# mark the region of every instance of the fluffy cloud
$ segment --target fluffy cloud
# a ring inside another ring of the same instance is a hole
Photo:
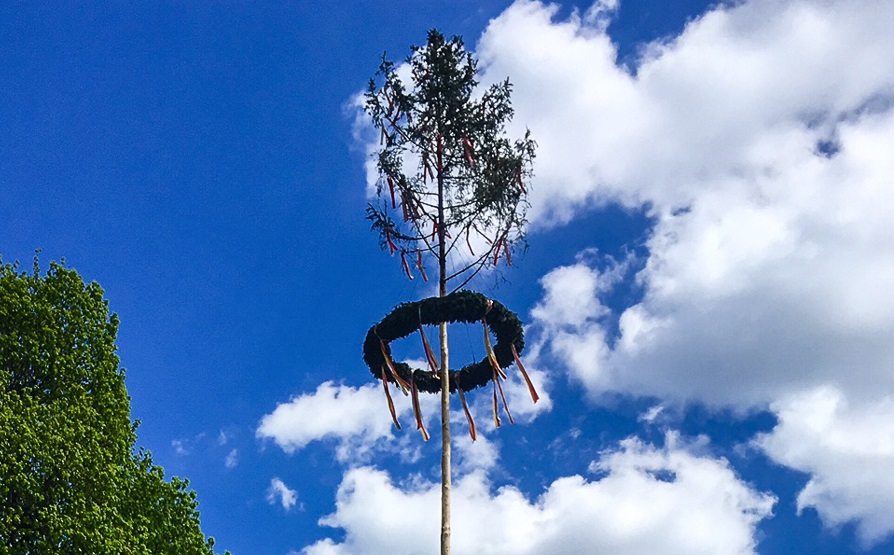
[[[357,388],[324,382],[313,393],[295,396],[289,402],[278,405],[271,414],[264,416],[256,432],[258,437],[271,439],[287,453],[291,454],[313,441],[336,439],[336,457],[340,462],[355,465],[369,460],[375,452],[397,452],[405,462],[419,460],[424,445],[416,432],[410,400],[397,392],[393,393],[399,420],[405,428],[395,436],[382,390],[375,383]],[[467,432],[468,426],[465,415],[455,406],[451,413],[454,460],[453,469],[455,477],[496,467],[499,457],[498,447],[487,438],[487,432],[493,430],[489,394],[468,394],[479,432],[477,441],[473,443]],[[540,412],[549,409],[551,401],[543,386],[545,380],[543,371],[528,369],[541,397],[537,405],[532,404],[527,388],[519,376],[512,376],[504,384],[505,394],[518,424],[529,422]],[[439,395],[421,395],[420,402],[425,422],[434,444],[439,442]],[[238,465],[238,452],[234,448],[224,461],[228,469]],[[409,362],[418,366],[424,364],[421,360]]]
[[[270,486],[267,491],[266,498],[268,503],[272,505],[278,503],[287,511],[291,509],[297,502],[297,492],[287,487],[283,481],[275,476],[271,481]]]
[[[559,356],[580,380],[591,389],[607,386],[607,380],[600,374],[602,365],[597,364],[609,355],[608,338],[606,320],[610,315],[610,310],[600,302],[599,297],[609,292],[626,270],[627,264],[614,263],[603,271],[590,267],[580,255],[576,264],[555,269],[541,280],[545,293],[543,299],[532,309],[532,315],[549,343],[550,350]]]
[[[506,486],[494,491],[484,472],[472,472],[453,484],[453,551],[458,554],[570,554],[699,553],[724,555],[754,553],[754,528],[763,519],[771,516],[774,497],[757,492],[739,480],[726,462],[697,454],[694,448],[680,444],[672,434],[662,450],[631,438],[623,442],[618,451],[607,453],[592,468],[603,476],[592,482],[578,475],[555,480],[539,498],[531,502],[515,487]],[[395,554],[436,552],[439,533],[439,485],[415,479],[396,485],[386,472],[364,466],[348,471],[339,489],[335,513],[324,518],[320,524],[345,529],[346,535],[343,544],[326,539],[303,550],[304,555],[335,555],[344,553]]]
[[[819,139],[833,139],[836,124],[892,94],[894,71],[887,62],[894,53],[894,41],[884,23],[893,8],[884,2],[803,1],[755,0],[711,11],[691,23],[682,35],[670,42],[648,45],[635,69],[617,65],[616,49],[599,18],[573,16],[564,22],[554,20],[560,6],[520,0],[493,21],[480,39],[477,50],[485,71],[483,81],[495,81],[510,76],[515,86],[516,125],[531,127],[539,144],[537,180],[532,199],[534,220],[568,220],[580,206],[596,201],[620,201],[635,208],[648,201],[663,206],[686,206],[703,191],[716,189],[716,180],[768,169],[767,163],[779,162],[803,146],[810,155]]]
[[[520,0],[492,22],[476,47],[489,81],[512,77],[517,124],[531,127],[540,146],[531,215],[535,226],[561,225],[606,202],[648,211],[654,222],[646,243],[648,253],[635,276],[642,300],[615,313],[605,308],[619,283],[611,268],[582,258],[543,277],[544,295],[532,314],[541,332],[541,351],[556,358],[594,399],[609,391],[744,409],[773,407],[781,426],[761,441],[777,461],[811,473],[811,482],[798,499],[801,507],[815,507],[829,525],[856,519],[866,542],[888,533],[891,462],[886,450],[894,383],[890,365],[894,352],[894,178],[894,36],[886,24],[894,18],[894,3],[877,1],[855,3],[842,0],[749,0],[715,8],[690,23],[678,37],[643,47],[634,67],[620,66],[605,26],[613,2],[598,2],[589,13],[557,21],[558,6]],[[830,414],[825,428],[812,434],[794,432],[820,414]],[[877,450],[866,450],[867,434],[855,422],[878,423]],[[843,439],[822,452],[820,446],[840,435]],[[861,471],[844,472],[853,462]]]
[[[615,48],[601,26],[580,17],[555,22],[557,7],[519,1],[492,23],[477,46],[488,76],[513,76],[518,122],[534,129],[540,149],[534,194],[535,222],[548,225],[566,221],[594,203],[617,202],[636,208],[647,207],[656,223],[648,240],[649,258],[637,277],[645,292],[642,302],[616,315],[621,337],[612,336],[600,298],[613,281],[583,262],[557,270],[544,279],[545,297],[535,315],[550,331],[549,344],[594,395],[606,389],[749,407],[838,378],[846,371],[851,392],[869,391],[881,383],[894,390],[894,380],[885,363],[894,356],[894,297],[887,293],[894,287],[894,158],[894,112],[890,109],[894,86],[894,37],[880,21],[894,17],[892,4],[755,0],[705,13],[673,41],[647,46],[636,68],[617,66]]]
[[[392,392],[398,418],[403,427],[403,432],[395,436],[380,382],[355,388],[327,381],[320,385],[315,392],[293,396],[287,403],[280,404],[262,419],[255,433],[258,438],[271,439],[287,453],[291,454],[312,442],[330,439],[337,441],[336,456],[339,461],[356,464],[369,459],[374,450],[396,452],[405,460],[416,460],[420,456],[411,401],[394,386]],[[547,389],[548,381],[544,372],[532,366],[526,369],[541,399],[533,405],[527,386],[517,371],[508,372],[508,380],[503,384],[505,397],[518,424],[531,422],[540,413],[551,409],[552,402]],[[495,447],[480,433],[477,445],[465,445],[467,422],[454,397],[451,421],[461,463],[457,469],[461,472],[490,468],[495,464],[498,457]],[[477,426],[484,432],[493,430],[489,395],[481,392],[467,394]],[[426,427],[433,438],[439,437],[440,395],[422,394],[419,400]],[[424,368],[425,361],[408,360],[411,365]]]
[[[477,441],[473,442],[465,429],[455,428],[452,434],[452,474],[454,479],[477,471],[487,471],[496,467],[499,459],[499,450],[498,445],[490,441],[487,436],[479,432],[477,437]]]
[[[257,437],[271,439],[287,453],[292,453],[313,441],[328,439],[339,440],[337,454],[341,461],[363,454],[379,441],[391,437],[392,422],[388,415],[387,403],[381,389],[374,384],[354,388],[327,381],[320,385],[314,393],[293,396],[288,403],[279,404],[273,412],[263,417],[256,432]],[[396,398],[396,405],[405,413],[409,403],[402,403]]]
[[[816,509],[825,523],[836,526],[852,521],[858,521],[857,533],[866,546],[894,533],[894,524],[890,517],[890,509],[894,504],[894,482],[890,479],[894,471],[894,395],[874,403],[851,406],[839,390],[828,386],[791,397],[774,404],[773,409],[779,415],[779,423],[771,433],[760,436],[755,443],[777,462],[811,474],[811,478],[797,498],[798,510],[810,507]]]

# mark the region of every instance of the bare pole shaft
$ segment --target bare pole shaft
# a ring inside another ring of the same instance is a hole
[[[450,400],[449,379],[449,359],[447,333],[447,322],[440,322],[439,332],[441,363],[441,430],[442,442],[441,465],[442,474],[441,487],[441,522],[440,555],[449,555],[451,527],[450,516],[450,501],[452,477],[451,472]],[[446,228],[444,214],[444,192],[443,159],[439,136],[437,153],[438,175],[438,229],[439,297],[446,297]]]

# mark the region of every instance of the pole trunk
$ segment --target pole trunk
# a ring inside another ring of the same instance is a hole
[[[441,322],[439,328],[439,334],[441,362],[441,434],[442,442],[441,465],[442,476],[441,485],[441,520],[440,555],[449,555],[450,549],[451,524],[450,520],[451,472],[450,400],[449,379],[449,360],[447,330],[447,322]],[[446,297],[446,228],[444,216],[444,198],[443,191],[444,187],[442,151],[438,148],[437,156],[438,160],[438,235],[439,287],[439,297]]]

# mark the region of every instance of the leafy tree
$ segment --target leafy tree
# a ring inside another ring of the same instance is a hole
[[[32,276],[0,261],[0,555],[52,554],[212,554],[213,539],[206,539],[199,527],[196,496],[185,480],[164,481],[163,469],[153,464],[148,451],[134,451],[136,424],[131,424],[129,400],[115,347],[118,317],[110,313],[101,288],[96,282],[86,285],[75,271],[54,263],[42,278],[36,260]]]
[[[529,180],[536,146],[527,132],[522,139],[512,141],[505,136],[505,127],[514,114],[510,102],[511,86],[508,80],[479,91],[476,62],[459,37],[446,39],[439,31],[431,30],[426,45],[414,48],[401,69],[384,56],[376,77],[370,80],[365,107],[382,139],[376,162],[379,174],[378,201],[366,210],[383,248],[400,256],[403,269],[412,280],[412,265],[427,282],[426,262],[433,261],[437,268],[439,297],[448,296],[448,283],[459,289],[484,268],[496,266],[502,257],[511,264],[511,251],[524,243],[525,214],[527,207],[525,182]],[[448,371],[441,375],[442,491],[441,554],[449,554],[451,468]],[[447,322],[439,324],[440,368],[449,369]]]

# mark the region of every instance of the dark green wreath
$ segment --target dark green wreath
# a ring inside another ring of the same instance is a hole
[[[402,303],[368,331],[363,347],[363,358],[375,378],[380,379],[387,377],[393,384],[396,380],[388,374],[380,342],[384,343],[386,351],[390,357],[390,342],[407,336],[418,331],[420,325],[437,325],[443,322],[453,323],[460,322],[473,323],[485,320],[488,327],[497,340],[492,350],[500,367],[505,369],[514,362],[512,347],[520,354],[525,346],[522,325],[518,317],[498,301],[493,301],[488,311],[488,300],[483,294],[462,290],[442,298],[432,297],[416,302]],[[457,371],[450,371],[450,392],[455,393],[458,374],[460,387],[466,392],[487,385],[493,378],[493,368],[486,355],[481,361],[467,365]],[[435,393],[441,391],[441,380],[430,370],[414,369],[404,362],[394,362],[394,369],[407,383],[413,379],[421,392]]]
[[[507,377],[502,370],[515,362],[519,368],[535,404],[539,397],[518,355],[524,348],[523,328],[518,317],[499,302],[489,300],[482,294],[469,291],[459,291],[442,298],[432,297],[421,301],[401,304],[368,331],[363,347],[363,357],[374,377],[382,381],[390,412],[396,428],[400,428],[388,386],[388,382],[397,383],[405,393],[411,394],[417,427],[427,441],[429,437],[423,422],[418,399],[418,391],[433,393],[441,391],[441,381],[437,363],[422,326],[461,322],[471,323],[481,321],[486,329],[484,335],[486,355],[483,360],[448,373],[450,393],[458,391],[469,424],[471,439],[476,440],[475,424],[463,393],[494,382],[493,408],[495,426],[501,426],[497,408],[497,390],[511,424],[513,420],[499,381]],[[429,370],[415,369],[404,363],[395,363],[391,358],[390,342],[407,336],[417,331],[421,333]],[[498,342],[491,347],[489,333],[493,333]]]

